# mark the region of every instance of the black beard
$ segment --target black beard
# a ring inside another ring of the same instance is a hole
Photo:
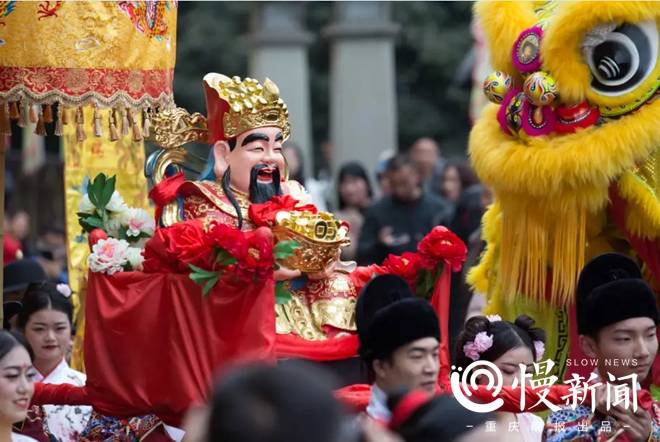
[[[258,181],[258,175],[260,170],[269,167],[264,164],[258,164],[252,168],[250,175],[249,195],[249,199],[251,203],[261,204],[267,202],[274,196],[278,196],[282,195],[280,183],[280,178],[279,169],[275,167],[271,177],[272,179],[271,183],[262,183]]]

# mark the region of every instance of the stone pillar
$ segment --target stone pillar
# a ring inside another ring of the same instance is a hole
[[[380,153],[391,148],[396,152],[398,142],[395,70],[394,39],[400,27],[390,21],[391,6],[390,2],[362,2],[335,2],[335,20],[322,33],[332,41],[331,54],[330,102],[331,110],[330,132],[333,145],[332,166],[335,171],[346,161],[358,161],[367,167],[371,179]]]
[[[310,93],[307,47],[313,40],[312,35],[304,29],[305,3],[293,2],[261,2],[255,9],[252,19],[251,34],[248,36],[251,48],[249,56],[249,75],[261,81],[268,77],[278,85],[282,97],[288,106],[292,131],[290,140],[299,145],[303,153],[305,171],[308,176],[312,173],[313,156]]]

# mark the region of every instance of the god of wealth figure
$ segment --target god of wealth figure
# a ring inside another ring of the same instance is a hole
[[[198,181],[186,181],[178,187],[177,193],[182,204],[182,219],[201,219],[206,226],[212,221],[223,223],[245,230],[257,228],[248,215],[250,205],[268,202],[274,196],[289,195],[298,201],[296,207],[310,205],[310,199],[304,188],[298,182],[287,179],[286,162],[281,144],[290,136],[287,106],[280,97],[278,87],[268,79],[262,84],[251,78],[228,77],[217,73],[209,73],[203,79],[207,109],[207,140],[211,147],[207,168]],[[338,261],[339,245],[347,242],[345,228],[329,213],[316,214],[294,210],[289,213],[278,213],[278,226],[273,228],[276,238],[293,235],[303,242],[304,253],[295,260],[280,263],[275,275],[276,281],[282,281],[292,297],[287,303],[277,306],[277,334],[290,334],[309,341],[319,341],[355,332],[355,301],[357,294],[348,274],[349,267]],[[301,227],[313,225],[321,227],[306,234]]]

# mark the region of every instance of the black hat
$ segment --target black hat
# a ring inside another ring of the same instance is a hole
[[[22,304],[17,301],[9,301],[3,303],[3,329],[8,330],[10,329],[10,322],[9,324],[10,319],[18,314],[22,308]]]
[[[28,259],[23,259],[12,262],[4,267],[3,293],[14,292],[24,290],[30,283],[43,281],[47,280],[47,276],[41,266],[35,261]]]
[[[390,274],[376,276],[367,283],[361,291],[356,303],[356,325],[359,339],[362,343],[366,337],[366,332],[377,311],[397,301],[407,298],[412,298],[413,294],[408,284],[401,277]]]
[[[616,253],[606,253],[595,258],[585,265],[581,272],[578,280],[576,305],[578,329],[578,334],[592,335],[604,327],[627,319],[639,317],[647,317],[651,319],[657,324],[659,320],[658,311],[654,292],[648,284],[643,280],[639,266],[631,259],[624,255]]]
[[[418,298],[407,298],[392,303],[376,312],[365,334],[364,340],[360,340],[360,356],[367,362],[377,359],[384,359],[391,355],[397,349],[419,339],[430,337],[440,339],[440,333],[438,317],[430,304],[425,300]]]

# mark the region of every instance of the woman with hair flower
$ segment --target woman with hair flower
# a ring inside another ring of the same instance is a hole
[[[44,282],[31,284],[27,289],[22,301],[23,306],[18,316],[18,327],[25,336],[34,352],[35,381],[51,384],[70,384],[78,386],[84,386],[87,378],[84,374],[70,368],[65,358],[71,342],[73,323],[73,309],[70,297],[72,293],[69,285]],[[61,406],[43,405],[45,429],[59,441],[77,441],[91,415],[91,407],[81,406]]]
[[[511,386],[517,378],[519,386],[523,381],[519,377],[523,365],[528,373],[533,367],[533,363],[541,360],[543,356],[545,339],[545,332],[541,329],[534,326],[534,320],[527,315],[520,315],[514,322],[504,321],[497,314],[488,316],[476,316],[469,319],[458,338],[455,358],[456,366],[464,371],[471,364],[478,361],[487,361],[493,363],[502,374],[502,386]],[[508,436],[507,440],[519,440],[527,442],[541,441],[544,424],[543,420],[532,413],[498,413],[500,417],[500,422],[507,425]],[[486,379],[482,376],[478,379],[478,383],[485,383]]]

